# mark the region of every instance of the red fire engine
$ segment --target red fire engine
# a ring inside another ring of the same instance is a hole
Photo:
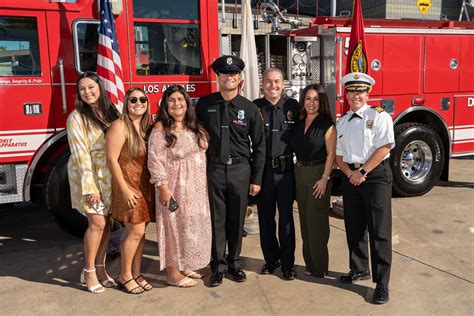
[[[96,69],[99,16],[96,0],[79,0],[59,3],[33,0],[2,0],[0,9],[0,204],[24,201],[37,201],[44,200],[59,225],[68,232],[79,235],[83,232],[85,221],[79,213],[71,211],[66,167],[69,154],[65,128],[65,122],[74,105],[75,85],[78,73]],[[190,0],[174,1],[114,0],[112,2],[123,69],[125,87],[143,87],[148,93],[155,112],[161,94],[168,85],[176,83],[183,85],[193,99],[214,91],[216,87],[215,78],[208,65],[219,55],[217,1],[205,0]]]
[[[423,21],[364,19],[369,71],[377,82],[370,94],[369,104],[382,107],[393,116],[396,140],[396,145],[391,154],[391,162],[394,178],[393,190],[400,196],[412,196],[421,195],[429,191],[439,179],[448,180],[449,158],[474,154],[474,60],[472,56],[474,49],[474,22],[436,21]],[[321,17],[314,20],[311,27],[289,32],[292,44],[289,60],[291,89],[287,92],[295,95],[307,84],[315,82],[325,86],[333,106],[334,115],[339,118],[343,113],[343,88],[339,80],[344,75],[351,28],[351,20],[347,18],[333,18]]]

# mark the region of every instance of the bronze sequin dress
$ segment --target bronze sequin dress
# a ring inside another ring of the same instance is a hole
[[[154,220],[154,192],[153,185],[150,184],[150,174],[147,167],[147,154],[145,150],[140,153],[138,157],[132,157],[128,149],[127,140],[123,146],[118,160],[123,174],[124,180],[132,191],[139,197],[137,201],[138,203],[136,207],[132,209],[129,208],[127,202],[124,200],[123,195],[115,179],[112,182],[112,216],[116,221],[127,222],[137,224]]]

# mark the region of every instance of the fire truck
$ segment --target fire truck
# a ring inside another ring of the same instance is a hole
[[[380,106],[393,116],[396,144],[390,159],[394,179],[393,192],[400,196],[417,196],[428,192],[439,179],[448,181],[449,158],[474,154],[474,57],[474,22],[368,19],[364,20],[369,73],[377,81],[369,97],[369,105]],[[313,20],[310,27],[287,32],[290,42],[288,62],[290,84],[287,93],[292,96],[297,96],[301,88],[310,83],[320,83],[324,85],[331,101],[334,118],[339,118],[343,113],[344,90],[339,79],[344,75],[349,43],[351,18],[320,17]]]
[[[28,0],[2,0],[0,10],[0,204],[28,201],[44,201],[52,213],[56,222],[67,232],[81,237],[86,224],[84,217],[71,209],[69,187],[67,179],[67,162],[70,154],[67,141],[65,126],[68,115],[73,109],[76,90],[75,84],[79,73],[96,69],[99,17],[97,0],[75,0],[63,2]],[[182,84],[193,99],[216,90],[216,82],[209,66],[219,53],[217,1],[207,0],[155,1],[133,0],[112,0],[112,4],[123,70],[125,89],[132,87],[141,87],[148,93],[153,113],[164,89],[171,84]]]

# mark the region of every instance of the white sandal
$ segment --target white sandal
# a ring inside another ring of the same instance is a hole
[[[109,277],[107,279],[103,280],[99,279],[100,284],[105,287],[108,288],[112,288],[117,286],[117,284],[113,278]],[[105,264],[97,264],[94,266],[99,267],[104,267],[105,270]]]
[[[96,294],[104,293],[105,289],[99,282],[99,284],[89,287],[86,286],[89,292]],[[96,272],[96,268],[88,270],[85,268],[84,267],[80,275],[80,281],[82,284],[86,284],[86,280],[85,273],[89,273]]]

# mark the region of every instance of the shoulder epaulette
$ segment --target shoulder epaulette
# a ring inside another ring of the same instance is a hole
[[[379,113],[384,112],[384,109],[378,106],[371,106],[371,108],[375,110]]]

